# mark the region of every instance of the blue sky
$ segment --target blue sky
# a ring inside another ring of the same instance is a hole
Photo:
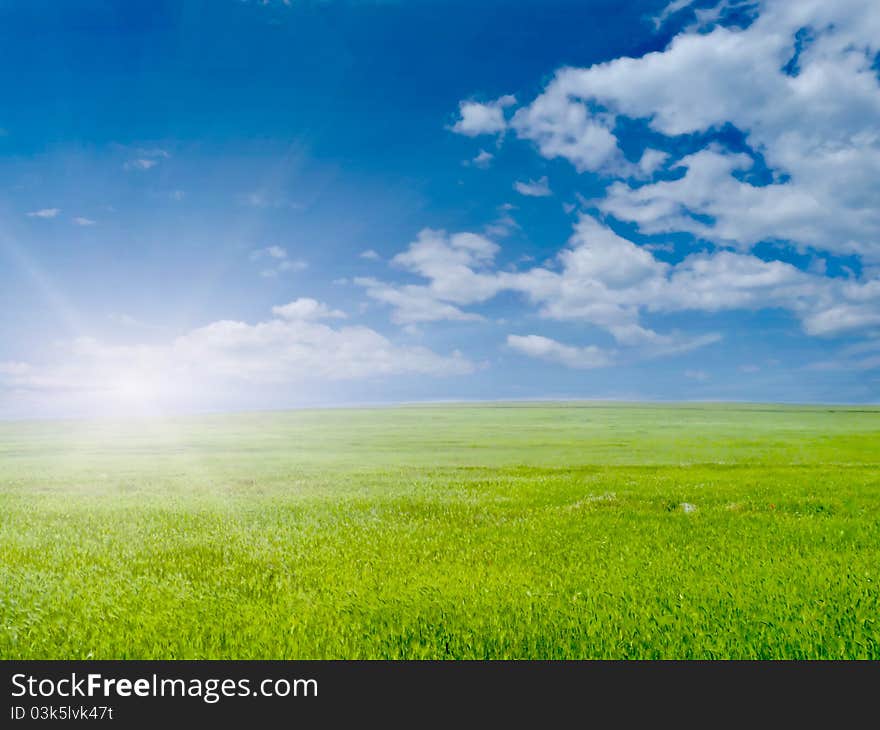
[[[288,2],[92,2],[0,2],[0,223],[0,417],[166,412],[429,400],[536,398],[877,402],[880,389],[880,15],[868,0],[833,3],[730,0],[687,2],[292,0]]]

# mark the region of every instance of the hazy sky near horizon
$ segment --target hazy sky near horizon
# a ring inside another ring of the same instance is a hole
[[[880,15],[875,0],[725,0],[617,2],[610,0],[284,0],[79,1],[0,2],[0,417],[149,413],[426,400],[530,398],[688,399],[859,402],[880,401]]]

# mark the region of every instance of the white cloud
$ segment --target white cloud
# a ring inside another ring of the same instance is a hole
[[[473,369],[472,364],[461,356],[442,357],[425,348],[396,346],[376,331],[362,326],[346,326],[338,329],[307,319],[287,317],[287,308],[281,308],[285,317],[251,325],[240,322],[221,321],[191,332],[175,341],[172,346],[174,356],[186,363],[197,364],[231,378],[269,382],[282,382],[317,378],[335,380],[413,373],[428,375],[450,375],[468,373]]]
[[[30,370],[28,363],[13,361],[0,361],[0,376],[4,376],[17,377],[26,375]]]
[[[806,334],[830,335],[880,322],[880,281],[835,279],[805,272],[786,262],[764,260],[752,255],[723,251],[691,254],[675,266],[659,261],[650,252],[617,235],[588,216],[582,215],[568,248],[560,254],[563,268],[557,288],[543,298],[545,314],[560,319],[585,319],[606,328],[621,341],[632,337],[632,326],[638,326],[641,312],[718,311],[726,310],[779,308],[788,310],[800,320]]]
[[[474,319],[476,315],[467,315],[453,305],[465,305],[488,299],[499,291],[499,284],[492,275],[485,271],[492,263],[500,247],[486,237],[471,233],[447,234],[443,231],[424,229],[408,249],[392,258],[392,264],[430,280],[429,286],[408,286],[397,290],[406,297],[386,291],[387,287],[370,286],[367,292],[369,296],[397,307],[396,322],[429,321],[426,317],[445,313],[446,316],[433,316],[434,319]],[[418,319],[414,320],[403,304],[410,306],[412,312],[418,312]],[[440,305],[442,299],[446,304]]]
[[[788,311],[807,335],[829,337],[880,331],[880,149],[880,19],[875,0],[802,0],[721,0],[712,7],[674,0],[655,18],[659,26],[675,13],[690,12],[695,22],[661,50],[636,58],[619,58],[585,68],[566,67],[557,71],[540,95],[508,117],[498,105],[463,102],[457,131],[472,135],[513,130],[519,138],[534,143],[542,157],[567,159],[578,172],[592,171],[612,180],[605,193],[590,200],[577,196],[582,210],[599,209],[601,216],[635,224],[641,233],[655,235],[689,233],[703,240],[696,251],[674,260],[686,243],[660,239],[640,247],[590,216],[580,214],[568,246],[551,262],[522,271],[498,270],[493,257],[470,262],[445,239],[414,243],[394,260],[426,282],[402,286],[372,281],[367,294],[393,305],[396,321],[406,321],[409,299],[418,297],[421,321],[429,317],[468,318],[470,306],[486,302],[503,291],[519,293],[545,318],[585,322],[608,331],[621,348],[634,348],[647,357],[681,352],[719,340],[718,333],[657,332],[644,322],[670,313],[773,309]],[[622,120],[639,121],[651,129],[635,163],[625,157],[615,134]],[[764,241],[792,247],[810,255],[806,270],[787,261],[751,253]],[[834,254],[860,258],[846,276],[828,276]],[[544,179],[515,184],[522,194],[550,194]],[[731,150],[721,129],[739,131],[746,144]],[[697,146],[684,156],[671,154],[684,134]],[[558,359],[573,355],[542,340],[535,341]],[[731,20],[737,13],[751,19],[741,27]],[[486,231],[500,238],[501,227],[487,227]],[[655,258],[654,252],[667,253],[670,262]]]
[[[516,191],[524,196],[537,197],[546,197],[552,195],[547,176],[543,176],[538,180],[520,181],[516,181],[513,186]]]
[[[484,303],[503,291],[520,293],[537,308],[540,315],[549,319],[590,323],[609,332],[620,345],[640,349],[646,357],[679,353],[719,341],[719,334],[658,333],[642,324],[645,315],[692,311],[712,312],[777,308],[791,311],[807,334],[828,336],[880,325],[880,279],[832,278],[804,271],[788,263],[730,251],[694,252],[675,265],[659,260],[646,248],[623,238],[591,216],[581,214],[568,245],[558,256],[559,271],[541,265],[522,271],[501,271],[493,264],[498,245],[474,234],[453,234],[425,229],[407,250],[393,258],[393,262],[428,282],[401,286],[372,279],[355,281],[367,289],[367,295],[394,307],[393,320],[400,323],[423,322],[441,319],[464,320],[477,316],[462,307]]]
[[[62,210],[58,208],[45,208],[34,211],[25,214],[29,217],[45,219],[49,219],[57,217]]]
[[[866,341],[844,347],[831,358],[811,363],[805,366],[808,370],[831,371],[867,371],[880,369],[880,339],[876,336]]]
[[[707,381],[711,378],[708,373],[702,370],[694,369],[689,369],[684,371],[684,376],[691,379],[703,382]]]
[[[608,115],[592,115],[584,105],[572,101],[564,94],[552,93],[548,91],[529,105],[518,110],[514,116],[511,125],[519,137],[536,143],[542,156],[551,159],[560,157],[569,160],[580,173],[589,170],[597,171],[609,168],[620,168],[623,164],[623,157],[616,138],[612,131],[613,119]]]
[[[272,307],[272,313],[283,319],[291,321],[303,321],[338,318],[346,318],[347,316],[344,311],[331,309],[324,304],[312,298],[299,298],[285,305]]]
[[[515,97],[511,95],[505,95],[491,102],[483,103],[472,101],[462,101],[459,105],[459,119],[450,127],[451,131],[470,137],[486,134],[498,134],[504,132],[507,127],[507,121],[504,114],[504,109],[516,103]]]
[[[136,329],[144,331],[161,332],[167,329],[161,326],[142,321],[126,313],[112,312],[106,315],[107,320],[118,326],[128,329]]]
[[[133,151],[134,158],[129,160],[124,163],[123,168],[127,170],[135,170],[144,171],[149,170],[158,165],[162,160],[169,159],[171,156],[167,150],[160,148],[141,148]]]
[[[427,287],[410,285],[406,286],[396,286],[384,283],[372,278],[356,277],[354,283],[365,288],[367,296],[375,300],[393,306],[392,321],[398,324],[404,325],[445,320],[478,320],[482,319],[479,315],[465,312],[458,307],[438,299]]]
[[[138,158],[125,162],[124,168],[128,170],[148,170],[157,165],[159,161],[155,159],[143,158]]]
[[[508,236],[514,231],[520,227],[516,220],[509,214],[503,212],[500,216],[484,227],[485,234],[494,238],[503,238]]]
[[[254,0],[255,4],[264,7],[276,7],[278,6],[291,7],[293,3],[293,0]],[[243,3],[248,3],[250,0],[239,0]]]
[[[271,246],[253,250],[250,255],[250,260],[257,262],[265,262],[269,264],[260,271],[260,275],[266,278],[273,278],[284,272],[297,272],[302,271],[308,268],[308,263],[301,259],[291,259],[286,249],[277,245],[269,245]]]
[[[640,187],[618,182],[601,207],[622,219],[636,221],[645,232],[688,231],[717,242],[748,248],[765,239],[784,239],[800,246],[880,260],[880,209],[873,203],[880,195],[880,86],[873,63],[880,48],[880,15],[873,0],[841,0],[837,2],[767,0],[760,4],[758,17],[745,29],[715,26],[707,31],[678,34],[666,49],[637,58],[621,58],[587,68],[563,68],[536,100],[518,110],[512,123],[520,137],[536,141],[542,156],[567,158],[578,170],[603,170],[626,174],[645,173],[622,163],[613,130],[618,117],[646,120],[652,130],[668,137],[709,131],[730,124],[743,132],[749,145],[762,155],[775,177],[771,185],[759,185],[742,176],[755,168],[751,157],[708,146],[677,163],[687,171],[683,178]],[[702,13],[700,23],[716,20],[731,4],[722,2],[711,14]],[[808,40],[797,45],[796,34],[809,28]],[[642,168],[655,166],[659,158],[652,155]],[[673,3],[672,10],[685,7],[685,3]]]
[[[666,161],[670,155],[659,150],[649,148],[644,150],[638,164],[639,170],[643,176],[649,177],[655,173]]]
[[[469,161],[469,164],[480,169],[487,169],[495,156],[482,148],[477,155],[473,159]]]
[[[285,208],[298,210],[302,209],[302,205],[281,194],[265,190],[257,190],[241,195],[238,199],[241,204],[251,207],[263,209],[267,209],[271,208],[278,209]]]
[[[123,313],[110,313],[106,316],[108,320],[116,324],[128,327],[132,327],[141,326],[141,322],[130,315]]]
[[[610,366],[614,362],[613,354],[596,346],[576,347],[564,344],[546,337],[532,334],[524,336],[512,335],[507,336],[507,345],[513,349],[527,356],[560,364],[573,369],[591,369]]]
[[[682,10],[692,5],[695,0],[671,0],[654,19],[654,23],[658,28],[664,24],[668,19]]]
[[[308,268],[308,264],[305,260],[299,259],[294,260],[287,260],[279,262],[275,268],[271,269],[269,268],[261,270],[261,275],[265,277],[272,277],[284,272],[301,272]]]
[[[73,217],[72,221],[75,225],[82,226],[92,226],[96,224],[96,221],[85,217],[78,217]]]
[[[177,405],[206,399],[210,402],[220,393],[240,393],[269,386],[273,394],[279,385],[411,375],[446,377],[471,373],[476,366],[460,354],[440,355],[422,346],[398,346],[376,331],[362,326],[331,327],[320,320],[339,317],[342,313],[312,299],[300,299],[274,309],[275,318],[253,324],[239,321],[216,321],[161,344],[118,345],[87,338],[76,339],[60,348],[54,362],[46,364],[0,362],[0,391],[60,409],[68,402],[89,403],[96,409],[128,409],[137,402]]]
[[[363,259],[368,260],[376,261],[381,260],[381,256],[373,249],[363,250],[358,256]]]

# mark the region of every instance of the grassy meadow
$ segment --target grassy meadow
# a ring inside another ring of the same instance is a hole
[[[430,406],[250,414],[133,422],[0,422],[0,658],[863,658],[880,659],[880,409],[754,405],[660,405],[574,403]]]

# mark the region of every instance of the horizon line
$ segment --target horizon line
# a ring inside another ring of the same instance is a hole
[[[514,398],[436,399],[354,402],[298,406],[294,405],[276,408],[209,409],[162,413],[149,413],[133,415],[107,414],[60,416],[5,416],[0,413],[0,424],[27,423],[75,423],[144,422],[230,416],[276,415],[286,413],[344,410],[389,410],[397,408],[441,406],[468,406],[539,405],[646,406],[650,407],[715,406],[772,406],[796,409],[825,408],[844,409],[848,411],[880,412],[880,402],[830,401],[768,401],[741,399],[677,399],[671,400],[640,398],[608,398],[512,397]]]

